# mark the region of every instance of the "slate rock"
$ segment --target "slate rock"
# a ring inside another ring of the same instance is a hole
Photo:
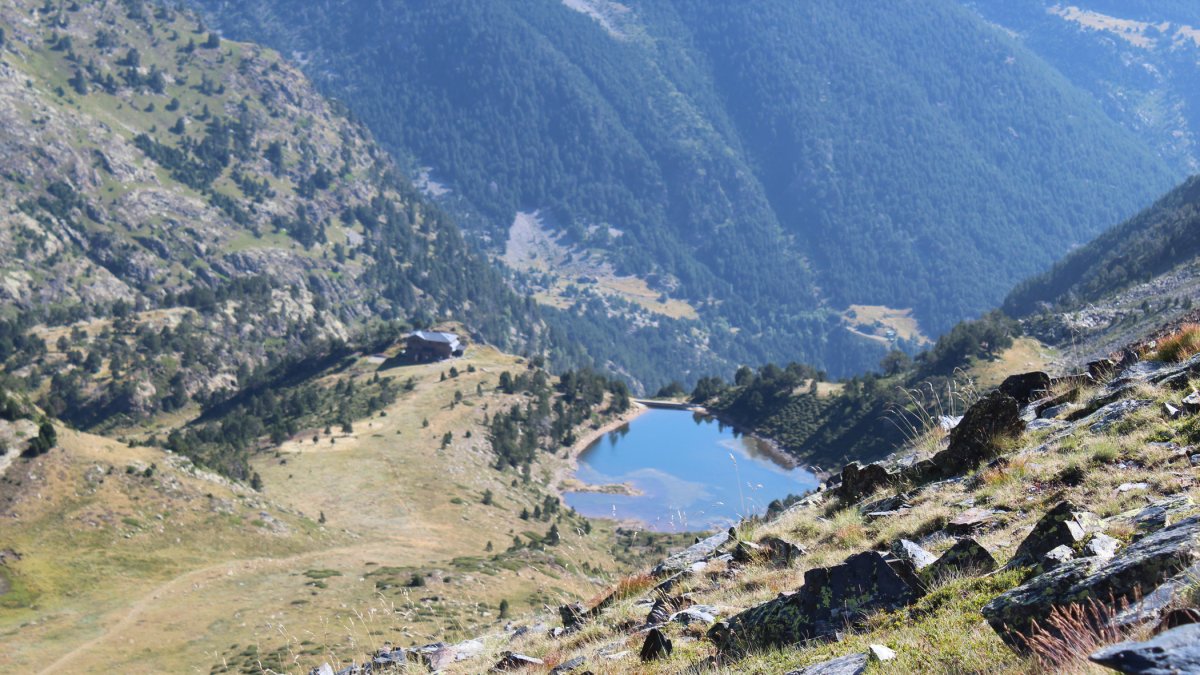
[[[869,502],[859,507],[859,512],[864,515],[877,512],[895,512],[911,506],[909,501],[912,497],[912,493],[900,493],[902,494],[893,495]]]
[[[1072,405],[1070,402],[1046,408],[1039,413],[1039,417],[1043,420],[1052,420],[1067,412],[1071,409]]]
[[[586,660],[584,656],[578,656],[557,666],[550,671],[550,675],[561,675],[564,673],[572,672],[580,668],[585,664]]]
[[[879,662],[886,662],[896,659],[896,652],[885,645],[877,644],[871,644],[868,649],[868,657],[870,661]]]
[[[1187,415],[1194,415],[1200,412],[1200,393],[1192,392],[1181,401],[1182,408]]]
[[[760,551],[764,551],[768,564],[780,568],[790,567],[797,559],[806,554],[806,550],[802,546],[775,536],[767,536],[759,540]]]
[[[893,482],[897,477],[880,464],[874,463],[863,466],[857,462],[853,462],[844,466],[841,476],[841,482],[837,490],[838,495],[847,501],[856,501]]]
[[[1171,629],[1145,642],[1125,642],[1102,649],[1088,656],[1091,661],[1126,674],[1145,675],[1174,675],[1186,673],[1200,673],[1200,624],[1190,624]]]
[[[1135,411],[1151,406],[1153,401],[1142,399],[1126,399],[1107,404],[1087,417],[1083,423],[1088,425],[1088,430],[1094,434],[1103,434]]]
[[[700,623],[706,625],[710,625],[714,623],[718,614],[717,608],[709,605],[697,605],[675,613],[669,617],[669,622],[680,623],[684,625],[689,625],[692,623]]]
[[[1150,595],[1175,575],[1200,561],[1200,517],[1191,517],[1141,539],[1110,559],[1095,557],[1078,558],[1034,577],[1021,586],[1003,593],[984,606],[982,613],[990,625],[1011,646],[1021,651],[1034,622],[1047,627],[1047,618],[1054,607],[1094,599],[1106,602],[1134,601],[1137,597]]]
[[[1076,554],[1073,549],[1066,545],[1060,545],[1042,555],[1040,562],[1041,569],[1046,570],[1054,569],[1074,559]]]
[[[531,667],[544,665],[544,661],[541,659],[510,651],[506,651],[502,653],[501,658],[492,669],[492,671],[505,671],[518,670]]]
[[[892,555],[899,560],[909,564],[914,571],[919,571],[934,563],[937,558],[931,553],[914,542],[904,539],[900,539],[893,543],[890,548]]]
[[[997,512],[989,509],[975,508],[969,508],[950,521],[945,528],[949,533],[956,535],[965,535],[973,533],[994,519]]]
[[[647,636],[640,651],[640,659],[645,662],[666,658],[670,656],[673,650],[672,641],[665,636],[659,629],[653,628],[647,632]]]
[[[837,630],[861,620],[870,612],[894,609],[908,605],[919,597],[919,590],[906,577],[899,561],[891,561],[879,552],[869,551],[850,556],[841,564],[826,568],[815,568],[805,572],[803,585],[794,593],[784,593],[775,599],[744,611],[726,621],[720,622],[709,631],[709,636],[722,650],[759,646],[788,646],[814,637],[831,635]]]
[[[670,556],[655,567],[651,572],[654,577],[665,577],[690,568],[694,563],[705,561],[715,555],[718,550],[730,540],[728,532],[722,532],[699,541],[686,549]]]
[[[860,675],[865,672],[868,664],[868,658],[866,654],[859,653],[849,655],[817,664],[798,670],[790,671],[785,675]]]
[[[1183,494],[1178,494],[1152,503],[1142,508],[1131,510],[1110,518],[1108,522],[1120,522],[1132,527],[1135,531],[1135,538],[1157,531],[1174,523],[1195,510],[1195,505],[1191,498]]]
[[[945,577],[951,574],[979,575],[988,573],[996,569],[998,565],[995,559],[985,548],[972,538],[966,537],[959,540],[932,564],[922,571],[922,576],[929,581],[934,581]]]
[[[335,675],[335,672],[330,664],[324,663],[318,667],[311,669],[309,675]]]
[[[1016,400],[1019,405],[1024,406],[1044,396],[1051,386],[1051,377],[1045,372],[1036,371],[1027,373],[1010,376],[1004,380],[997,390]]]
[[[1094,515],[1079,508],[1069,502],[1065,501],[1055,506],[1040,519],[1026,538],[1021,543],[1009,564],[1009,567],[1024,564],[1038,564],[1047,552],[1061,545],[1073,548],[1089,534],[1100,529],[1100,522]]]

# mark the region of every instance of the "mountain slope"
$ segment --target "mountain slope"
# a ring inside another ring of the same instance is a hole
[[[512,294],[502,277],[471,250],[445,214],[422,198],[365,131],[319,95],[302,75],[267,49],[222,40],[199,27],[195,16],[138,2],[66,3],[21,1],[0,6],[0,214],[1,360],[50,413],[84,427],[210,404],[246,385],[253,373],[290,356],[327,350],[379,321],[422,324],[451,313],[481,336],[501,343],[537,347],[543,328],[532,307]]]
[[[1080,88],[1090,93],[1110,117],[1138,135],[1172,166],[1189,173],[1200,169],[1200,67],[1196,66],[1200,50],[1200,10],[1195,3],[1097,0],[1079,0],[1065,4],[1047,0],[960,0],[963,4],[1008,32]]]
[[[1014,289],[1005,302],[1004,309],[1015,315],[1024,315],[1037,311],[1041,305],[1072,307],[1099,300],[1107,295],[1153,279],[1200,257],[1200,178],[1191,178],[1135,217],[1111,229],[1086,245],[1074,251],[1048,271],[1025,282]]]
[[[396,152],[452,191],[444,198],[477,216],[474,231],[499,250],[518,211],[542,210],[549,227],[578,251],[601,251],[619,274],[636,274],[657,292],[692,305],[711,335],[732,327],[756,344],[743,360],[806,360],[827,366],[845,330],[837,314],[851,304],[910,307],[933,334],[996,303],[1003,289],[1134,210],[1168,185],[1173,174],[1157,157],[1033,54],[965,9],[947,1],[873,3],[850,11],[839,3],[699,3],[663,0],[628,3],[392,2],[370,8],[284,0],[197,0],[223,29],[296,54],[324,90],[344,101]],[[861,369],[882,354],[876,347],[831,371]],[[730,361],[737,342],[713,348]]]

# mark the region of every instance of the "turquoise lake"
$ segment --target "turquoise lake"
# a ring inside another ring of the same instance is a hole
[[[742,516],[763,513],[770,501],[792,494],[801,494],[817,486],[818,479],[806,469],[784,466],[774,459],[766,444],[712,418],[686,411],[652,409],[589,445],[580,456],[577,478],[592,485],[631,483],[644,494],[636,496],[575,492],[564,495],[568,504],[586,516],[640,521],[646,528],[658,531],[700,531],[727,527]]]

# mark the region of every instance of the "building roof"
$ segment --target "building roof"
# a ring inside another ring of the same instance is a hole
[[[427,342],[443,343],[452,345],[459,342],[459,338],[456,334],[443,332],[427,331],[416,331],[410,335]]]

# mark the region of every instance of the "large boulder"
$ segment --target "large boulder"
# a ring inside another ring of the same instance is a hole
[[[1045,396],[1051,385],[1051,377],[1045,372],[1036,371],[1022,374],[1013,375],[1005,379],[998,388],[999,391],[1015,399],[1020,406],[1024,406]]]
[[[982,463],[996,458],[999,454],[998,439],[1019,436],[1027,427],[1021,415],[1021,407],[1016,399],[1003,392],[997,390],[979,400],[968,409],[961,422],[951,431],[949,446],[929,459],[915,464],[908,473],[914,480],[924,481],[963,474]]]
[[[846,501],[856,501],[893,482],[898,477],[889,472],[882,465],[873,463],[863,466],[856,462],[852,462],[844,467],[841,477],[841,482],[837,490],[837,494]]]
[[[1090,660],[1101,665],[1126,674],[1145,675],[1170,675],[1186,673],[1200,673],[1200,624],[1193,623],[1174,628],[1144,642],[1125,642],[1102,649],[1090,655]]]
[[[1062,545],[1074,548],[1090,534],[1101,529],[1101,523],[1095,515],[1077,507],[1068,501],[1064,501],[1055,506],[1041,518],[1027,537],[1022,541],[1008,566],[1039,564],[1046,553]]]
[[[1035,622],[1049,630],[1046,620],[1055,607],[1093,600],[1108,603],[1133,602],[1140,596],[1150,594],[1179,573],[1200,561],[1200,517],[1191,517],[1146,537],[1109,559],[1098,557],[1076,558],[1040,575],[992,600],[982,610],[984,617],[1003,639],[1015,648],[1022,650]]]
[[[727,621],[716,624],[708,635],[723,649],[792,645],[805,640],[833,634],[837,630],[861,620],[867,613],[898,608],[909,604],[919,598],[919,591],[905,575],[900,563],[874,551],[851,555],[841,564],[826,568],[815,568],[805,573],[803,585],[798,590],[744,611]]]

